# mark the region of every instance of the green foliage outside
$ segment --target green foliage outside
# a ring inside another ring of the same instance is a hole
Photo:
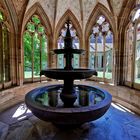
[[[34,65],[34,76],[39,76],[40,68],[40,64],[41,66],[40,62],[40,58],[41,60],[40,55],[40,41],[38,37],[38,35],[36,32],[33,37],[33,41],[34,51],[34,55],[33,53],[34,59],[33,61]]]
[[[0,22],[4,20],[3,14],[0,10]]]
[[[105,72],[105,78],[108,79],[112,79],[112,72]],[[103,72],[100,71],[96,71],[98,72],[98,76],[97,77],[103,78]]]
[[[135,78],[135,83],[140,83],[140,78]]]
[[[47,67],[47,58],[48,60],[47,53],[47,40],[46,36],[44,32],[44,27],[41,25],[36,25],[40,23],[40,21],[37,16],[33,16],[32,19],[33,20],[32,22],[28,22],[27,26],[27,30],[28,31],[24,32],[23,40],[24,46],[24,77],[27,78],[31,78],[32,76],[32,71],[34,77],[39,77],[40,71],[42,69],[48,68]],[[32,70],[32,66],[33,64],[33,68]]]

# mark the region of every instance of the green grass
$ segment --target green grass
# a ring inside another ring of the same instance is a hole
[[[24,78],[32,78],[32,72],[30,71],[24,71]],[[34,77],[40,77],[40,75],[36,75],[34,72]]]
[[[108,79],[112,79],[112,73],[110,72],[105,72],[105,78]],[[100,71],[96,71],[98,72],[98,76],[97,77],[103,78],[103,72]]]
[[[136,83],[140,84],[140,78],[136,78],[135,80],[135,84]]]
[[[24,78],[31,78],[32,76],[32,72],[30,71],[24,71]]]

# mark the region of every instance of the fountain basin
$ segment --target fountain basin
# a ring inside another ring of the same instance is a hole
[[[96,75],[97,77],[97,72],[95,70],[89,69],[75,69],[71,70],[59,69],[48,69],[46,70],[41,70],[40,75],[44,75],[49,78],[57,79],[61,80],[66,79],[83,79],[91,77],[92,75]]]
[[[78,126],[86,122],[92,121],[97,119],[104,115],[110,106],[112,98],[112,96],[106,91],[97,87],[88,86],[82,85],[74,85],[75,90],[77,95],[78,95],[78,98],[73,107],[67,108],[63,106],[63,103],[59,97],[59,92],[54,92],[63,89],[63,85],[52,85],[50,86],[40,87],[33,90],[28,93],[25,98],[25,102],[27,106],[32,112],[35,116],[45,121],[49,121],[58,126],[67,127],[73,127]],[[49,101],[49,96],[53,96],[54,97],[50,100]],[[96,102],[94,97],[97,97]],[[91,95],[87,99],[88,96],[86,95]],[[80,92],[78,92],[77,88],[78,88]],[[46,95],[48,94],[48,98]],[[52,92],[47,92],[50,91]]]

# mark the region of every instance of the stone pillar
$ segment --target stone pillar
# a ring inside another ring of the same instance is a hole
[[[3,44],[2,41],[3,43],[2,38],[2,26],[0,24],[0,83],[3,83]]]

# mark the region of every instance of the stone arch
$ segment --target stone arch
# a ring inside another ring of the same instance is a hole
[[[77,34],[79,38],[80,44],[81,47],[82,45],[82,30],[80,25],[77,19],[73,13],[72,14],[71,10],[68,9],[60,19],[58,23],[57,24],[56,28],[55,29],[55,48],[57,45],[57,40],[59,36],[60,31],[67,20],[69,18],[71,21],[73,25],[76,30]]]
[[[113,34],[113,42],[114,46],[113,44],[114,48],[115,48],[115,36],[117,36],[116,31],[116,24],[113,14],[111,12],[110,13],[106,7],[99,3],[98,3],[93,10],[89,18],[85,28],[85,44],[87,52],[87,56],[85,57],[87,57],[87,61],[89,61],[89,37],[90,37],[93,26],[96,22],[97,18],[101,15],[103,15],[108,23],[110,24],[110,27]],[[87,66],[88,68],[88,63]],[[113,81],[113,76],[112,79]]]
[[[89,37],[91,33],[92,28],[95,23],[97,18],[99,18],[97,17],[101,15],[105,16],[106,20],[110,23],[112,32],[114,34],[114,38],[115,36],[116,26],[114,17],[111,12],[109,12],[107,8],[101,4],[99,3],[98,3],[93,10],[87,22],[85,29],[85,44],[87,52],[87,60],[89,57],[89,47],[88,49],[89,45]]]
[[[7,0],[1,0],[0,5],[0,10],[5,14],[3,15],[7,18],[6,19],[4,23],[7,27],[9,34],[9,57],[12,59],[9,59],[10,69],[10,81],[8,85],[5,86],[9,86],[18,84],[17,83],[18,72],[17,71],[18,59],[17,57],[15,58],[14,56],[18,56],[17,51],[16,40],[17,42],[16,35],[18,31],[18,22],[16,13],[11,1],[8,2]]]
[[[17,28],[18,30],[18,21],[16,12],[14,7],[11,1],[9,2],[6,1],[8,0],[3,1],[5,0],[2,0],[0,4],[1,10],[3,9],[4,14],[7,16],[7,20],[8,20],[6,24],[7,24],[8,27],[12,34],[13,33],[14,34],[18,32]]]
[[[29,21],[33,15],[37,15],[40,19],[42,24],[45,28],[46,29],[45,32],[47,37],[48,51],[49,52],[48,55],[48,65],[50,68],[51,62],[51,56],[50,51],[52,44],[52,28],[50,22],[50,21],[47,15],[40,4],[39,3],[38,1],[37,3],[36,3],[26,12],[24,16],[22,26],[21,37],[22,39],[23,38],[24,30],[25,32],[26,25]],[[22,63],[22,74],[21,72],[22,77],[22,81],[24,81],[24,74],[23,76],[24,70],[24,65],[23,67],[24,61],[23,63],[24,59],[24,51],[23,44],[23,40],[21,39],[21,47],[22,45],[21,49]]]
[[[132,14],[132,9],[134,9],[135,8],[136,0],[132,0],[134,1],[127,1],[123,7],[121,12],[119,16],[118,29],[118,55],[123,54],[125,53],[124,48],[124,47],[126,43],[126,32],[128,27],[130,23],[130,17],[131,19],[130,15]],[[119,67],[118,65],[119,68],[120,66],[120,68],[119,72],[116,73],[119,75],[115,78],[118,80],[116,80],[119,84],[123,84],[122,81],[125,81],[125,71],[126,70],[122,69],[121,70],[121,66],[124,66],[124,56],[123,59],[119,57],[117,59]]]
[[[120,31],[123,30],[123,31],[127,29],[126,25],[127,26],[129,24],[130,20],[131,17],[129,16],[133,14],[134,10],[133,9],[135,8],[136,4],[136,0],[132,0],[134,1],[128,1],[125,6],[126,7],[128,8],[123,8],[125,9],[121,12],[120,17],[119,29]],[[125,26],[126,28],[124,28]]]
[[[22,25],[21,38],[23,38],[23,33],[25,29],[25,27],[28,22],[34,14],[38,15],[41,20],[42,23],[45,28],[47,29],[46,32],[47,37],[48,41],[48,51],[49,51],[52,45],[52,28],[50,22],[50,21],[47,15],[42,7],[38,1],[37,3],[36,3],[26,12],[24,16]],[[23,52],[24,54],[23,50],[23,47],[21,47],[22,51],[22,60],[23,58]],[[21,46],[23,46],[22,42],[23,43],[21,39]],[[49,63],[51,63],[50,60]],[[49,57],[50,59],[50,54]]]
[[[110,24],[111,25],[111,29],[114,35],[115,35],[115,31],[116,29],[114,16],[110,13],[112,12],[109,12],[107,8],[101,4],[99,3],[98,3],[93,10],[87,22],[85,29],[85,35],[86,41],[87,41],[90,35],[91,31],[92,28],[96,21],[97,17],[101,15],[105,16],[105,17]]]
[[[47,32],[46,33],[48,37],[49,35],[49,38],[52,34],[52,29],[49,18],[48,17],[41,5],[40,6],[39,2],[35,3],[25,14],[23,20],[22,26],[22,30],[21,34],[23,34],[25,27],[27,23],[34,14],[37,14],[40,18],[43,24],[43,26],[47,28]]]

